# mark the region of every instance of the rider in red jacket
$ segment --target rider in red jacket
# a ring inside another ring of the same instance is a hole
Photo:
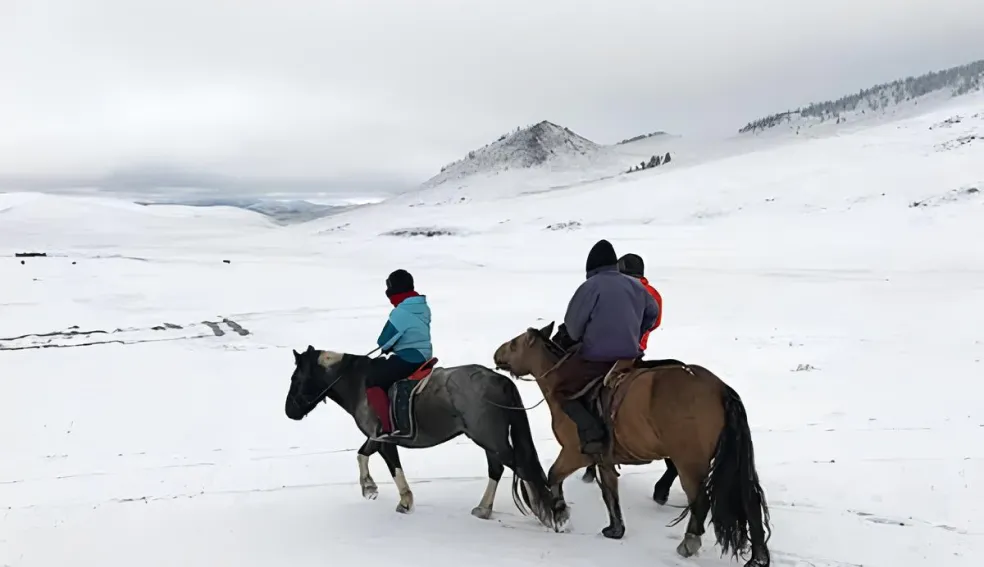
[[[648,344],[648,338],[651,331],[659,327],[662,318],[663,310],[663,305],[661,296],[657,290],[650,285],[647,279],[644,275],[644,263],[641,257],[635,254],[629,254],[622,256],[618,261],[618,268],[621,273],[637,278],[646,290],[653,296],[659,308],[659,312],[654,325],[651,329],[642,335],[640,343],[640,348],[645,351]]]

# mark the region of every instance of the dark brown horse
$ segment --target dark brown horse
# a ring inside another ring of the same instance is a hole
[[[581,453],[576,425],[563,411],[553,393],[555,387],[553,370],[566,354],[550,337],[553,327],[553,322],[544,329],[530,329],[500,346],[493,355],[496,367],[517,376],[532,375],[536,380],[551,411],[553,431],[562,449],[548,474],[548,483],[556,495],[562,499],[562,482],[575,471],[595,463],[599,474],[598,481],[608,510],[610,524],[602,532],[607,538],[621,538],[625,529],[620,508],[616,465],[649,463],[655,460],[672,459],[688,499],[688,506],[677,520],[690,516],[685,535],[677,550],[684,557],[692,556],[699,550],[708,514],[723,555],[730,551],[736,559],[750,550],[751,556],[745,567],[766,567],[771,563],[767,543],[771,533],[768,506],[755,468],[753,446],[744,405],[737,393],[709,370],[697,365],[675,365],[635,368],[616,376],[612,385],[608,419],[612,439],[610,455],[596,460]]]

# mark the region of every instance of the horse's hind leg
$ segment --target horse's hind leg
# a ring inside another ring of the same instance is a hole
[[[363,497],[370,500],[376,499],[378,495],[378,488],[370,473],[368,465],[370,457],[379,450],[380,443],[369,439],[359,448],[357,457],[359,468],[359,481]]]
[[[603,497],[609,513],[609,526],[603,529],[602,533],[606,538],[617,539],[621,539],[625,531],[625,527],[620,506],[620,501],[618,489],[618,476],[613,465],[609,464],[603,464],[596,467],[600,475],[598,483],[601,488]]]
[[[482,519],[490,519],[493,505],[498,484],[504,472],[504,464],[495,453],[487,450],[486,452],[488,463],[488,484],[480,502],[472,511],[472,515]]]
[[[669,492],[673,483],[679,474],[675,465],[669,458],[665,459],[666,470],[659,480],[655,483],[653,493],[653,500],[660,505],[664,505],[668,502]]]
[[[398,505],[396,511],[400,513],[408,513],[412,511],[414,506],[414,501],[413,496],[404,474],[396,445],[389,443],[379,443],[378,450],[382,456],[388,467],[400,494],[400,500]]]
[[[701,537],[705,531],[705,522],[710,506],[709,498],[703,483],[707,472],[706,467],[684,465],[679,472],[681,484],[687,496],[690,516],[684,538],[677,548],[677,552],[684,557],[690,557],[696,554],[701,546]]]

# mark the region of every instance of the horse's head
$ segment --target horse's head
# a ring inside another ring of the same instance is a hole
[[[497,370],[503,370],[515,377],[526,376],[532,374],[542,353],[541,349],[552,344],[550,338],[555,323],[551,323],[542,329],[529,328],[523,333],[504,343],[494,352],[493,359]]]
[[[291,380],[285,404],[285,413],[289,419],[298,420],[302,419],[330,394],[333,385],[340,377],[345,358],[344,354],[328,351],[320,351],[309,345],[307,349],[301,353],[294,351],[295,367]]]

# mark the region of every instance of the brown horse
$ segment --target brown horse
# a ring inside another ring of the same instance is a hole
[[[754,465],[754,451],[744,405],[736,392],[715,375],[701,366],[677,364],[636,368],[617,376],[612,386],[607,420],[612,438],[610,454],[597,460],[581,453],[576,425],[563,411],[554,395],[553,370],[567,353],[550,339],[553,323],[541,330],[532,328],[500,346],[494,354],[495,365],[516,377],[532,375],[536,380],[552,413],[552,428],[562,450],[548,472],[548,483],[556,496],[563,499],[562,483],[573,471],[596,463],[602,492],[608,511],[610,524],[601,532],[608,538],[621,539],[625,529],[620,508],[616,465],[637,465],[668,458],[673,460],[689,503],[674,525],[690,514],[686,534],[676,551],[688,558],[699,550],[708,514],[723,555],[730,550],[736,560],[750,549],[751,557],[745,567],[766,567],[771,563],[767,543],[771,533],[767,503]]]

